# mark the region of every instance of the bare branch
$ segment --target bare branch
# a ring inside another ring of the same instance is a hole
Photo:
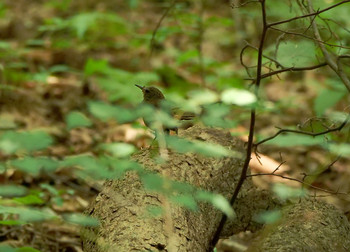
[[[326,62],[324,62],[317,65],[305,67],[294,67],[284,68],[280,70],[278,70],[264,74],[261,77],[262,79],[275,75],[285,72],[290,71],[290,72],[301,71],[312,70],[328,65]],[[252,80],[254,83],[255,79],[256,78],[245,78],[245,80]]]
[[[151,51],[150,53],[150,57],[152,57],[154,49],[155,41],[155,37],[157,33],[158,29],[159,29],[161,24],[172,8],[176,5],[177,1],[178,0],[173,0],[173,1],[163,14],[159,20],[152,34],[152,37],[150,43],[150,47]]]
[[[350,49],[350,47],[339,45],[328,43],[322,40],[317,39],[313,37],[305,35],[306,34],[300,33],[287,31],[273,27],[269,28],[286,34],[287,34],[299,36],[315,41],[332,47],[337,47],[345,49]]]
[[[344,73],[342,69],[342,65],[339,61],[335,62],[331,55],[326,48],[323,43],[318,43],[321,49],[327,63],[331,68],[339,77],[342,81],[345,86],[348,90],[350,93],[350,81],[346,74]],[[322,40],[321,36],[318,29],[316,22],[312,22],[312,25],[315,37],[319,40]],[[309,11],[310,13],[313,9],[311,0],[308,0],[309,7]],[[337,4],[344,3],[345,1],[344,1],[341,2]],[[350,0],[348,1],[347,2],[350,2]]]
[[[268,28],[285,23],[286,23],[303,18],[310,17],[314,16],[334,8],[345,3],[349,3],[350,1],[350,0],[345,0],[330,6],[324,9],[304,15],[299,16],[292,18],[268,24]]]
[[[299,134],[312,136],[314,137],[327,134],[328,133],[336,131],[339,131],[346,125],[350,118],[350,114],[349,113],[347,117],[345,120],[342,124],[335,128],[328,129],[325,131],[320,132],[316,133],[305,131],[289,129],[281,129],[274,135],[270,137],[264,139],[255,144],[255,148],[256,147],[259,145],[275,138],[279,135],[283,133],[294,133]]]
[[[349,193],[342,192],[336,191],[332,191],[315,186],[311,185],[312,184],[307,183],[302,180],[290,177],[279,174],[277,174],[273,172],[274,173],[259,173],[255,174],[247,175],[247,177],[262,176],[276,176],[284,179],[298,182],[308,187],[331,194],[339,194],[348,195]]]

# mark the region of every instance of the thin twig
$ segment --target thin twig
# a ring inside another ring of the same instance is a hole
[[[176,5],[177,1],[178,0],[173,0],[173,1],[169,7],[168,7],[159,20],[152,34],[152,37],[150,43],[150,50],[151,48],[150,57],[151,58],[153,54],[155,41],[155,37],[157,33],[159,28],[160,28],[162,22],[168,14],[172,8]]]
[[[350,1],[350,0],[345,0],[330,6],[324,9],[314,12],[304,15],[299,16],[292,18],[268,24],[268,28],[285,23],[287,23],[296,20],[308,17],[313,17],[311,16],[319,15],[319,14],[334,8],[340,5],[345,3],[349,3]]]
[[[338,131],[339,131],[346,125],[350,118],[350,113],[342,124],[335,128],[328,129],[325,131],[320,132],[316,133],[305,131],[289,129],[281,129],[274,135],[270,137],[264,139],[253,145],[256,147],[259,145],[275,138],[279,135],[283,133],[293,133],[307,135],[315,137],[317,136],[324,135],[331,132]]]
[[[286,68],[279,70],[278,70],[264,74],[261,77],[262,79],[275,75],[285,72],[289,71],[292,72],[299,71],[312,70],[328,65],[326,62],[324,62],[317,65],[305,67],[292,67]],[[245,78],[245,80],[255,80],[255,78]]]
[[[333,71],[337,74],[342,81],[345,86],[348,90],[350,93],[350,80],[347,75],[343,72],[341,63],[337,64],[334,60],[331,54],[322,43],[318,43],[319,47],[320,47],[325,59],[325,60]],[[318,27],[315,21],[312,24],[314,34],[317,40],[322,40],[321,36],[319,32]],[[308,0],[309,10],[308,9],[309,12],[313,11],[312,1]],[[350,2],[350,0],[348,1],[343,1],[337,4],[338,5],[345,2]]]
[[[279,174],[273,173],[256,173],[258,174],[253,174],[247,175],[247,177],[262,176],[276,176],[284,179],[298,182],[308,187],[331,194],[337,194],[348,195],[349,193],[342,192],[336,191],[336,192],[325,189],[316,186],[310,185],[312,184],[307,183],[302,180],[290,177]]]

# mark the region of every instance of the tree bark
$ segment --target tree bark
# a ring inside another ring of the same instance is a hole
[[[257,237],[253,243],[246,252],[285,252],[290,251],[315,252],[313,251],[324,252],[334,251],[341,252],[345,252],[350,251],[350,224],[344,214],[331,205],[321,201],[309,199],[304,199],[299,202],[285,206],[282,210],[282,218],[274,224],[268,225],[258,232]]]
[[[102,191],[92,203],[87,212],[100,220],[101,224],[98,228],[84,230],[82,235],[84,251],[123,251],[208,251],[210,243],[222,216],[221,212],[208,203],[199,203],[199,209],[195,212],[170,202],[168,198],[157,192],[146,190],[137,172],[131,171],[126,173],[122,179],[107,181]],[[311,250],[299,250],[300,233],[296,232],[299,236],[291,237],[285,233],[288,225],[295,226],[295,230],[305,229],[304,236],[309,237],[317,236],[327,244],[336,249],[342,240],[344,247],[348,248],[349,238],[349,224],[344,216],[325,203],[303,200],[303,204],[287,206],[282,224],[276,224],[273,233],[269,225],[258,236],[251,251],[313,251]],[[185,182],[202,189],[221,194],[228,199],[231,197],[241,172],[243,162],[242,158],[227,157],[218,159],[192,153],[180,154],[169,150],[167,162],[156,162],[152,148],[139,151],[133,158],[145,167],[147,171],[160,174],[175,181]],[[269,192],[258,189],[253,186],[251,179],[247,179],[244,184],[233,207],[237,218],[228,221],[222,233],[223,238],[239,232],[248,230],[255,232],[263,226],[254,221],[254,217],[262,211],[280,209],[282,205],[279,200],[273,198]],[[192,140],[197,140],[219,144],[244,154],[244,147],[242,142],[236,138],[232,138],[227,131],[210,128],[204,128],[197,125],[191,128],[179,132],[180,136]],[[163,207],[164,215],[155,217],[150,215],[148,210],[153,207]],[[281,243],[292,244],[297,249],[275,250],[268,250],[269,246],[276,249]],[[335,213],[335,219],[326,219],[327,213]],[[307,231],[315,228],[319,231],[308,235]],[[277,245],[268,245],[275,239]],[[294,218],[288,213],[297,213]],[[325,210],[316,212],[316,208]],[[331,237],[332,241],[328,241],[326,237]],[[282,239],[277,242],[277,235]],[[308,230],[309,225],[314,228]],[[339,234],[339,239],[334,238]],[[320,220],[328,220],[324,223]],[[259,250],[262,246],[265,250]],[[308,223],[305,228],[304,223]],[[348,234],[343,234],[347,230]]]
[[[84,251],[131,251],[135,250],[156,251],[206,251],[222,215],[221,212],[208,203],[199,203],[199,211],[192,211],[169,202],[167,198],[156,192],[146,191],[136,172],[127,172],[122,179],[106,182],[102,191],[91,205],[88,211],[91,215],[100,219],[101,223],[100,227],[84,234]],[[154,150],[147,149],[140,152],[133,157],[149,171],[156,172],[174,180],[188,183],[198,188],[221,194],[227,198],[231,196],[242,167],[242,158],[227,157],[218,159],[192,153],[180,154],[169,150],[167,162],[159,163],[152,157]],[[244,149],[243,143],[236,138],[232,138],[229,132],[217,129],[195,126],[179,132],[180,136],[185,138],[218,144],[242,153]],[[241,191],[237,205],[241,203],[241,207],[236,210],[238,217],[230,224],[235,227],[234,232],[239,231],[255,225],[248,224],[254,215],[245,201],[249,198],[256,198],[251,180],[247,180]],[[160,217],[151,217],[146,215],[148,207],[163,207],[166,213]],[[268,203],[256,204],[259,201],[253,200],[256,207],[267,207]],[[225,232],[228,236],[231,232]]]

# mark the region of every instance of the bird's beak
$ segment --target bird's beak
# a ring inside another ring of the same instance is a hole
[[[140,88],[143,92],[145,87],[143,86],[141,86],[137,84],[134,85],[139,88]]]

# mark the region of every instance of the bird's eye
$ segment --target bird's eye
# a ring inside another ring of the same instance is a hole
[[[145,89],[145,92],[147,93],[151,92],[147,89]]]

